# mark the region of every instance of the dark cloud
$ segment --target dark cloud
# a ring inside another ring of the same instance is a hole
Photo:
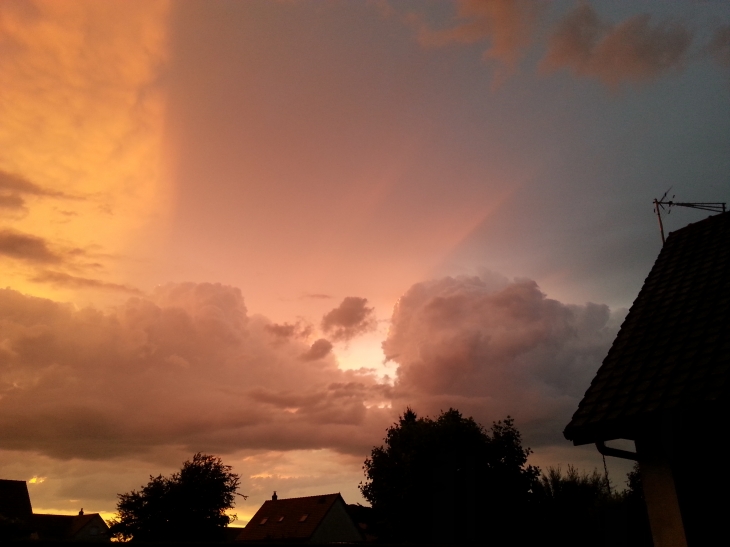
[[[265,326],[265,330],[278,339],[295,338],[307,338],[311,333],[312,327],[308,324],[304,324],[300,321],[293,324],[287,323],[278,324],[274,323]]]
[[[562,441],[561,432],[605,355],[618,329],[605,305],[589,304],[582,306],[569,305],[547,298],[532,280],[516,281],[499,289],[477,277],[447,278],[414,285],[400,300],[394,312],[389,335],[382,345],[386,358],[398,364],[394,393],[396,398],[424,412],[432,413],[453,406],[485,423],[511,415],[516,417],[533,442],[553,443]]]
[[[687,58],[687,54],[693,38],[692,34],[683,24],[676,22],[664,22],[652,25],[650,14],[636,15],[616,25],[611,25],[601,20],[592,6],[583,2],[567,15],[558,25],[550,39],[548,52],[542,63],[544,70],[568,69],[576,75],[595,78],[614,88],[624,82],[638,82],[651,81],[673,70],[681,69]]]
[[[723,68],[730,68],[730,24],[716,28],[709,43],[705,49]]]
[[[323,318],[321,324],[323,331],[329,334],[334,341],[344,341],[349,340],[358,335],[374,330],[376,325],[374,313],[374,308],[367,307],[367,299],[358,297],[346,297],[337,308],[335,308],[326,314]]]
[[[326,339],[317,339],[305,353],[301,355],[301,359],[307,361],[319,360],[329,354],[334,346]]]
[[[25,209],[25,201],[24,196],[30,195],[37,196],[43,196],[65,198],[71,197],[63,193],[45,189],[35,184],[20,176],[0,170],[0,208],[20,210]]]
[[[321,293],[308,293],[303,296],[303,298],[316,299],[330,299],[333,297],[329,295]]]
[[[40,237],[24,233],[9,229],[2,229],[0,232],[0,254],[9,257],[31,263],[42,264],[51,264],[64,262],[62,256],[50,249],[46,240]]]
[[[383,392],[376,380],[366,372],[340,370],[334,357],[328,353],[313,361],[301,360],[301,355],[324,346],[316,343],[311,348],[294,337],[272,346],[266,318],[248,315],[240,290],[219,284],[186,284],[159,286],[150,297],[134,297],[111,312],[76,307],[0,289],[0,434],[4,449],[32,451],[56,458],[103,459],[143,453],[171,446],[222,453],[243,449],[271,449],[275,450],[329,448],[342,452],[364,455],[392,419],[389,409],[383,409]],[[297,411],[282,406],[290,398]]]
[[[132,294],[143,294],[140,290],[126,285],[107,282],[101,280],[76,276],[61,272],[46,270],[42,270],[29,279],[32,281],[42,283],[48,283],[55,286],[73,288],[86,288],[117,291]]]

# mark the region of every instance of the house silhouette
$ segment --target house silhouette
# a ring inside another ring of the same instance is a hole
[[[271,499],[265,502],[237,537],[237,542],[283,542],[320,543],[351,543],[364,541],[363,535],[349,514],[347,507],[340,493],[296,498],[280,499],[274,494]]]
[[[594,443],[603,455],[637,459],[655,547],[708,545],[726,535],[724,520],[729,510],[730,481],[724,466],[728,431],[730,378],[730,213],[723,213],[693,224],[670,234],[612,346],[564,433],[576,445]],[[609,447],[605,443],[615,439],[635,440],[636,453]]]

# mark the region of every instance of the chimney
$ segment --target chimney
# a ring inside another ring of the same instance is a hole
[[[274,491],[272,497],[272,501],[276,501],[278,498],[278,497],[276,493],[276,491]]]
[[[81,508],[78,514],[79,516],[83,516],[84,514],[83,508]]]

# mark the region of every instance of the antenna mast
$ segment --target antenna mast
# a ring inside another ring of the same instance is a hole
[[[676,206],[686,207],[720,213],[726,213],[726,202],[696,202],[692,203],[686,202],[675,202],[671,200],[666,201],[667,194],[671,190],[671,186],[659,200],[654,199],[655,211],[656,212],[659,224],[662,243],[663,245],[665,242],[665,238],[661,213],[664,209],[668,215],[671,211],[671,207]],[[673,194],[672,199],[675,197]]]

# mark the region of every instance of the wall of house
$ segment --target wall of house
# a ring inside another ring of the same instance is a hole
[[[362,542],[364,539],[349,515],[343,502],[339,498],[334,504],[314,533],[308,542],[313,543],[354,542]]]

